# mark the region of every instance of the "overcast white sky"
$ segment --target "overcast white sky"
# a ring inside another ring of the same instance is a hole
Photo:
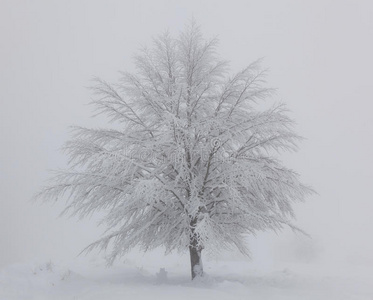
[[[207,37],[219,35],[221,56],[231,61],[232,71],[237,70],[260,57],[264,57],[264,67],[270,68],[269,84],[279,89],[277,99],[287,104],[298,124],[297,131],[307,139],[301,144],[299,153],[283,156],[284,160],[301,174],[304,182],[313,186],[320,194],[309,199],[308,203],[297,207],[299,225],[312,235],[317,257],[327,259],[336,258],[349,260],[353,263],[372,262],[373,244],[372,240],[373,218],[372,184],[373,176],[373,120],[372,116],[373,100],[373,1],[233,1],[138,1],[12,1],[0,0],[0,265],[39,257],[47,258],[75,256],[82,248],[99,234],[93,221],[85,220],[81,222],[65,218],[55,219],[63,204],[54,207],[33,205],[29,200],[48,176],[47,170],[65,166],[66,159],[58,150],[68,137],[68,125],[95,125],[95,120],[90,118],[91,108],[86,106],[91,96],[87,88],[93,75],[114,82],[120,70],[133,70],[132,57],[141,44],[150,44],[152,36],[168,29],[176,34],[193,15]],[[259,237],[259,244],[271,254],[289,249],[288,257],[292,255],[292,248],[299,248],[302,242],[286,233],[271,244],[266,237]]]

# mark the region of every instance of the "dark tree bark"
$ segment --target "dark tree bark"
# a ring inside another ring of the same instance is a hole
[[[203,266],[202,261],[201,254],[203,247],[199,245],[197,237],[194,231],[195,226],[198,220],[194,219],[191,222],[191,229],[192,233],[190,237],[190,242],[189,249],[191,265],[191,272],[192,280],[197,277],[199,277],[203,276]]]
[[[203,267],[202,263],[201,254],[202,250],[201,247],[197,248],[191,245],[192,246],[189,246],[190,257],[191,265],[191,272],[192,280],[197,277],[199,277],[203,276]]]

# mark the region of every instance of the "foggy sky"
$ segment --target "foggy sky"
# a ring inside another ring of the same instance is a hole
[[[178,33],[193,16],[206,37],[218,36],[220,43],[218,50],[221,57],[230,60],[232,71],[237,71],[258,58],[264,57],[263,67],[270,69],[268,80],[270,86],[278,88],[276,99],[286,103],[297,123],[296,131],[305,138],[297,153],[282,156],[287,165],[299,172],[303,181],[314,187],[319,194],[309,198],[306,204],[297,205],[298,224],[313,237],[312,242],[320,259],[342,259],[357,263],[373,262],[372,222],[373,206],[372,196],[373,164],[372,118],[373,84],[372,78],[373,62],[373,4],[369,1],[123,1],[0,1],[0,131],[0,265],[36,258],[72,257],[100,234],[93,220],[84,220],[78,223],[74,219],[56,218],[64,203],[53,206],[32,204],[30,200],[48,178],[48,169],[64,168],[67,158],[58,150],[69,136],[68,125],[96,125],[97,121],[91,118],[90,94],[87,89],[93,76],[98,76],[108,81],[116,81],[120,70],[133,70],[132,56],[141,45],[151,44],[151,37],[168,29],[173,33]],[[257,242],[271,254],[289,250],[287,257],[292,256],[302,243],[310,244],[286,232],[272,243],[264,234]]]

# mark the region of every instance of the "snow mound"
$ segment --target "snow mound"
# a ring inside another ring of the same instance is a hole
[[[79,287],[79,289],[87,282],[83,277],[69,269],[56,265],[50,261],[42,263],[16,264],[6,267],[0,271],[0,299],[28,299],[32,295],[42,295],[46,298],[56,296],[62,292],[70,294],[75,292]]]

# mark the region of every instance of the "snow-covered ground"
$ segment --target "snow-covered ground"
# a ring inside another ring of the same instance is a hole
[[[69,262],[56,262],[50,261],[13,264],[0,270],[0,300],[13,299],[97,299],[101,300],[118,299],[215,299],[251,299],[255,300],[266,299],[302,299],[323,300],[364,299],[369,300],[373,299],[373,271],[369,266],[342,264],[302,263],[285,263],[274,265],[269,268],[257,268],[252,262],[245,260],[205,260],[205,270],[208,275],[202,280],[191,283],[189,276],[188,256],[173,255],[165,257],[156,252],[151,255],[129,255],[124,261],[118,262],[111,268],[106,268],[104,260],[79,257]],[[165,268],[167,273],[166,280],[158,275],[160,268]]]

